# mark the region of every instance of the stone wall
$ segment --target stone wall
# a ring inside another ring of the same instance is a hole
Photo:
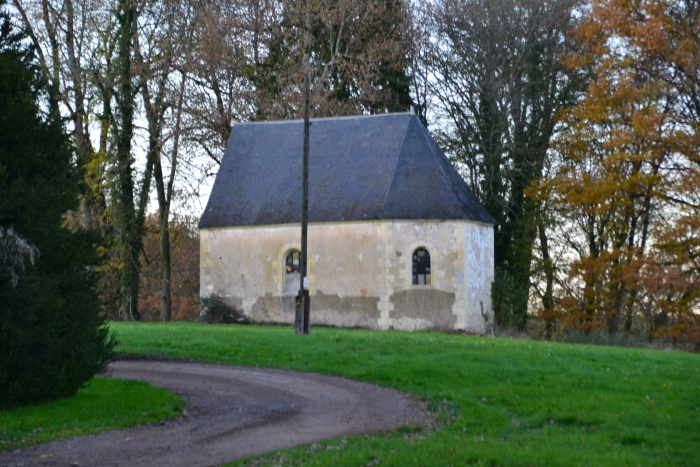
[[[377,221],[310,224],[309,229],[309,258],[308,271],[311,299],[311,325],[413,330],[428,328],[459,329],[480,332],[484,330],[484,315],[491,315],[490,287],[493,280],[493,226],[469,221]],[[231,305],[241,309],[255,322],[293,323],[295,292],[285,290],[285,258],[291,250],[300,249],[300,227],[296,225],[202,229],[200,237],[201,296],[218,295]],[[420,247],[427,249],[431,257],[431,285],[412,286],[412,254]]]

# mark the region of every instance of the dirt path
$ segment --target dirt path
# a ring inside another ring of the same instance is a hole
[[[109,373],[114,377],[143,380],[176,393],[188,401],[185,416],[162,424],[137,427],[121,431],[112,431],[34,446],[14,451],[0,453],[0,466],[32,465],[51,466],[217,466],[237,458],[334,437],[365,433],[370,434],[390,430],[406,424],[424,423],[428,417],[411,398],[397,391],[335,377],[279,370],[236,367],[208,364],[136,360],[114,362],[109,367]]]

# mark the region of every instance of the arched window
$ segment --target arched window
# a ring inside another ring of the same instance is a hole
[[[297,250],[292,250],[286,255],[285,262],[285,292],[293,292],[299,289],[300,273],[300,252]]]
[[[412,261],[412,265],[413,285],[430,285],[431,283],[430,277],[431,271],[430,254],[425,248],[419,248],[414,251]]]

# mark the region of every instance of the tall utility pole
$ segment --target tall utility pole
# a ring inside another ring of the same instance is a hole
[[[301,238],[300,279],[300,290],[296,298],[295,309],[295,334],[309,334],[310,330],[309,315],[309,287],[307,273],[307,241],[308,219],[308,188],[310,111],[309,97],[310,89],[310,40],[311,18],[311,8],[307,14],[307,27],[305,41],[306,52],[305,57],[304,117],[303,138],[303,162],[302,195]]]
[[[302,213],[301,224],[300,286],[299,293],[296,300],[295,321],[295,332],[298,334],[309,334],[310,330],[309,319],[309,287],[307,273],[307,241],[308,219],[308,198],[309,132],[310,127],[309,90],[310,86],[308,72],[305,78],[304,101],[305,99],[304,118],[303,141]]]

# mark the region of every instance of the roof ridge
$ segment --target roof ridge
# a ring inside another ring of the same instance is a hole
[[[345,120],[384,117],[402,116],[404,115],[411,116],[410,112],[398,112],[378,114],[339,116],[323,117],[311,118],[310,122],[319,121]],[[292,119],[290,120],[282,120],[260,121],[235,122],[231,125],[266,125],[283,124],[303,122],[303,119]]]

